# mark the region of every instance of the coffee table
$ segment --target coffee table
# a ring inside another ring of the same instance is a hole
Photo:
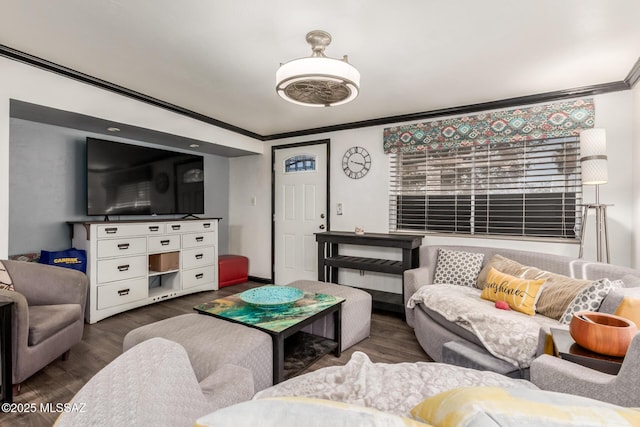
[[[271,336],[273,352],[273,383],[277,384],[285,379],[285,340],[298,332],[318,319],[333,314],[334,324],[334,339],[330,348],[333,348],[335,356],[339,357],[341,353],[341,335],[342,303],[346,300],[340,297],[319,293],[305,292],[303,298],[290,305],[277,308],[266,309],[246,303],[240,299],[240,293],[217,299],[194,307],[197,312],[247,326],[265,332]],[[322,341],[328,341],[324,337]]]

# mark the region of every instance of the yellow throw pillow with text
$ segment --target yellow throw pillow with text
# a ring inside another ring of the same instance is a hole
[[[491,268],[487,276],[486,285],[481,294],[481,298],[491,301],[503,301],[507,303],[511,309],[530,315],[535,315],[535,306],[540,294],[541,290],[547,279],[539,279],[535,280],[523,279],[503,273],[499,272],[495,268]]]

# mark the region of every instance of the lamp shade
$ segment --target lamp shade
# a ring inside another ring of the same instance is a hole
[[[580,133],[581,167],[583,184],[594,185],[608,183],[608,174],[606,148],[606,134],[605,129],[599,128],[585,130]]]

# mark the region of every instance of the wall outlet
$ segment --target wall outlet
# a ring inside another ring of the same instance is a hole
[[[343,207],[342,203],[337,203],[336,208],[336,215],[343,215]]]

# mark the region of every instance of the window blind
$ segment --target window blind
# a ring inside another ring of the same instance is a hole
[[[577,136],[466,146],[390,154],[390,231],[418,231],[473,235],[526,236],[538,238],[577,239],[581,219],[580,210],[582,185],[580,180],[579,143]]]

